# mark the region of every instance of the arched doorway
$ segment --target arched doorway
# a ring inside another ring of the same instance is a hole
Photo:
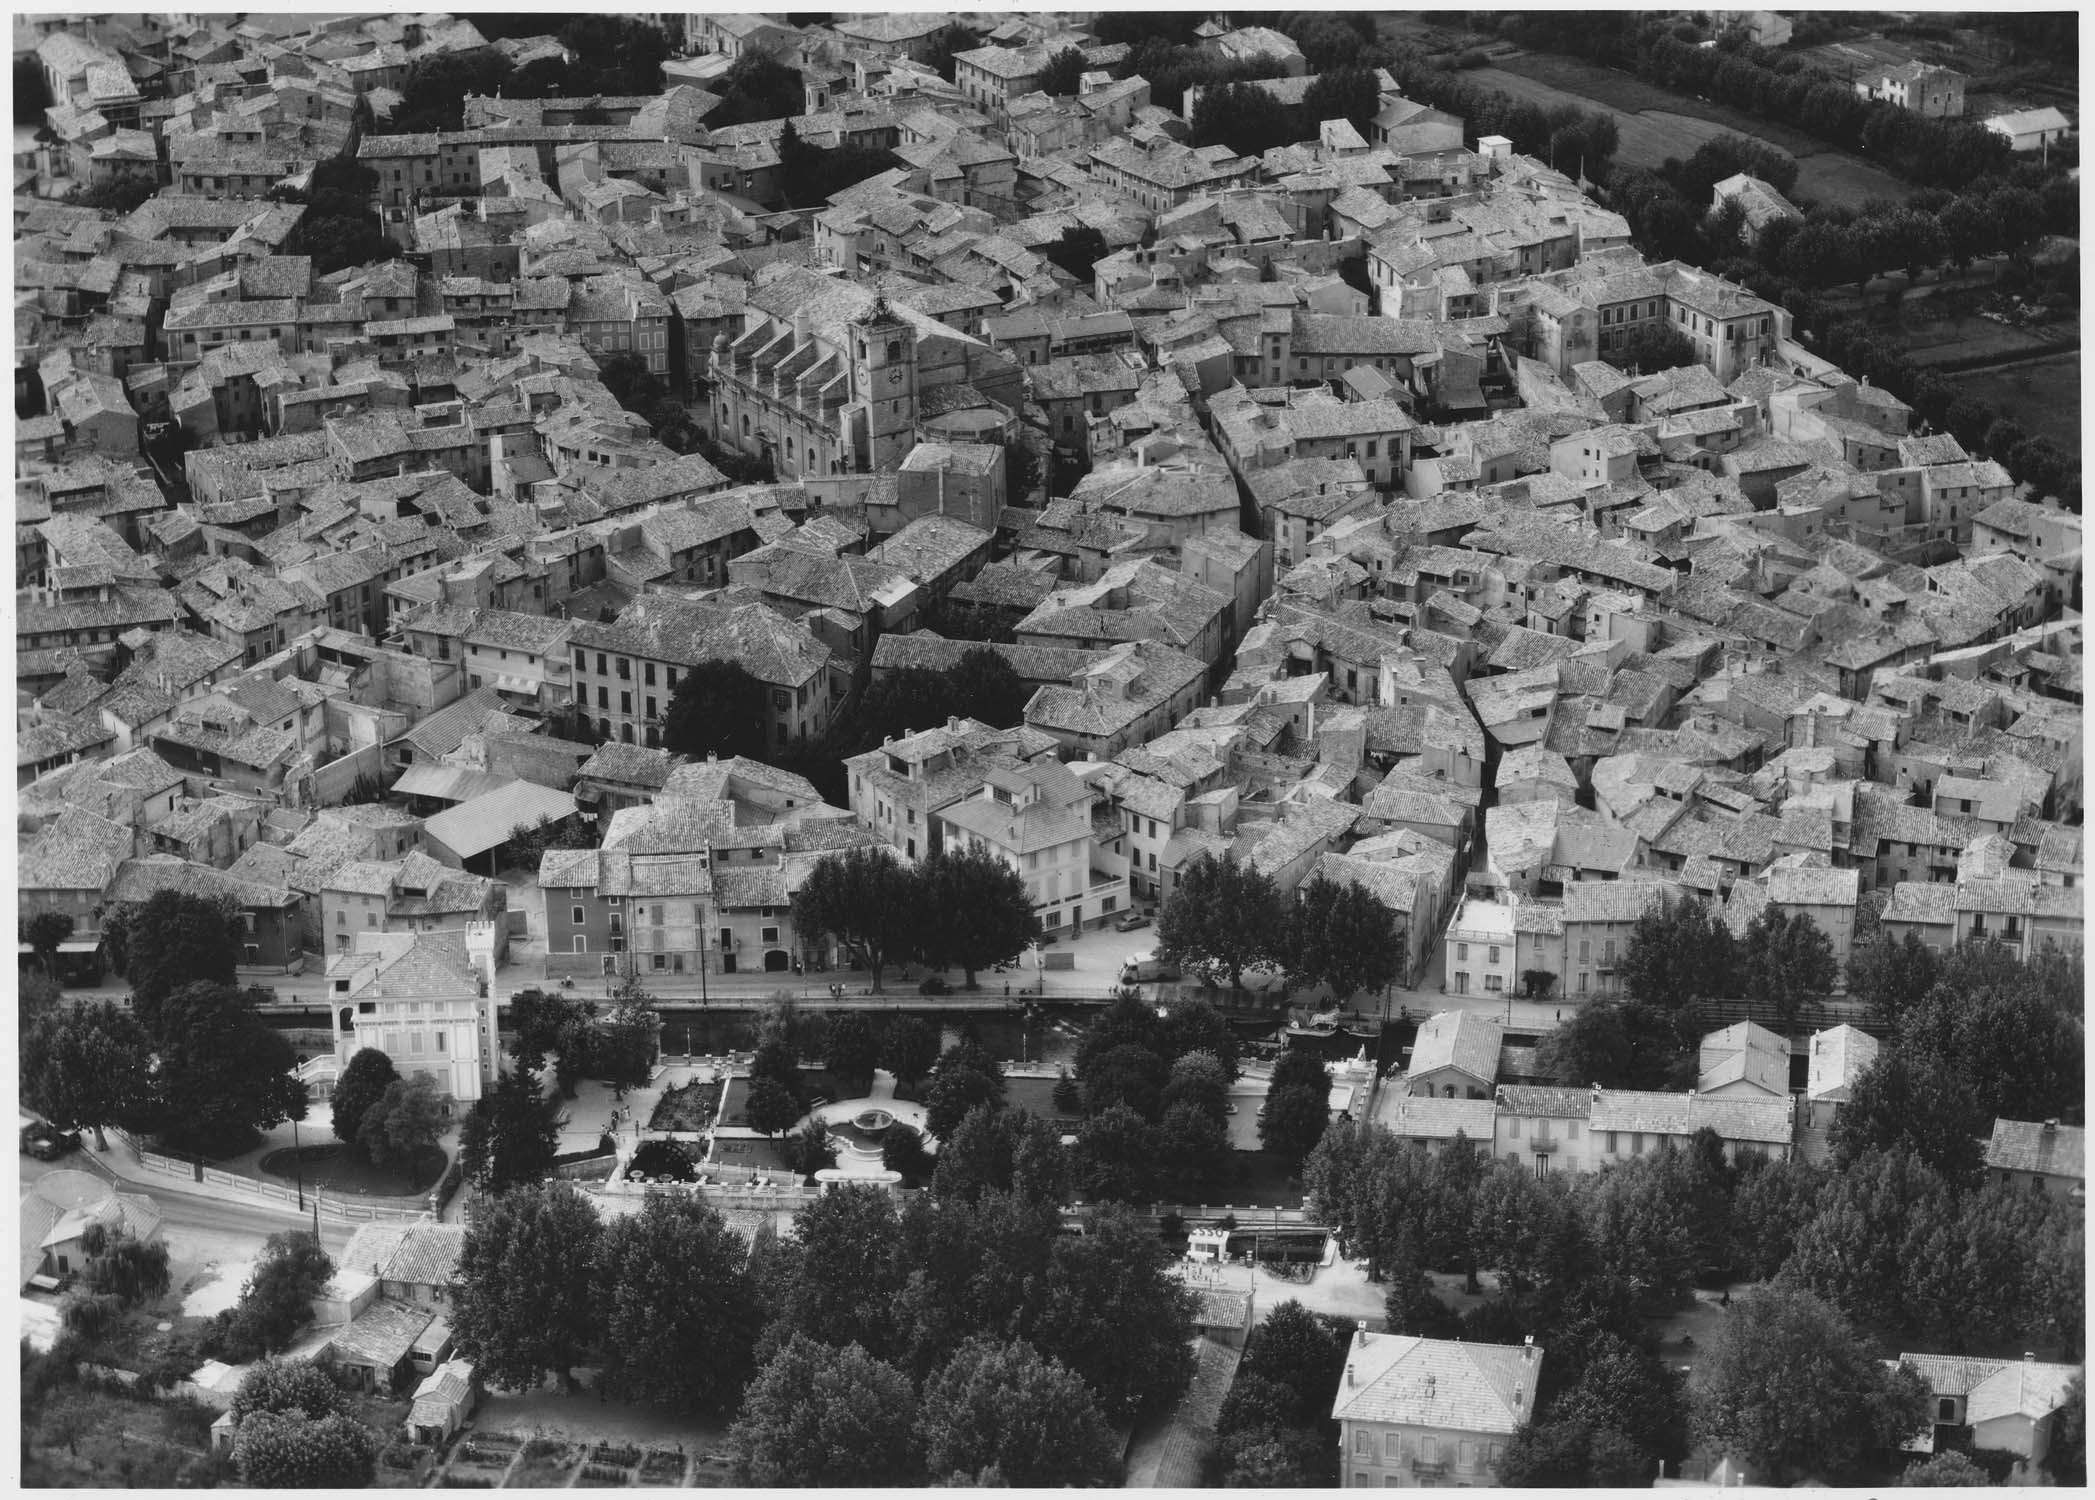
[[[770,949],[765,952],[764,969],[767,973],[786,972],[790,967],[790,958],[788,953],[781,949]]]

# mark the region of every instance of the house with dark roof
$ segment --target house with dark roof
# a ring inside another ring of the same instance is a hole
[[[355,860],[341,865],[325,878],[320,897],[324,941],[331,956],[350,952],[360,934],[462,932],[492,923],[500,935],[496,953],[506,951],[506,889],[497,881],[449,867],[419,849],[399,859],[384,861]]]
[[[832,653],[806,626],[757,601],[731,604],[649,595],[633,602],[612,623],[576,622],[571,639],[575,710],[594,719],[599,733],[627,744],[659,745],[661,719],[682,675],[705,662],[733,660],[768,689],[768,739],[779,747],[816,737],[828,724],[838,686],[830,669]]]

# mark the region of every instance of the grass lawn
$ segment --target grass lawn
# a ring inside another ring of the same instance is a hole
[[[1544,105],[1604,106],[1616,115],[1620,136],[1617,159],[1629,165],[1657,169],[1667,157],[1687,158],[1702,143],[1721,133],[1756,138],[1787,152],[1800,162],[1795,196],[1833,203],[1858,203],[1870,198],[1909,199],[1918,189],[1860,157],[1834,148],[1806,132],[1752,117],[1726,106],[1665,90],[1629,74],[1574,58],[1538,53],[1518,53],[1468,75],[1480,83]],[[1575,164],[1559,164],[1561,170],[1574,170]]]
[[[448,1165],[448,1155],[442,1148],[433,1146],[416,1153],[407,1161],[375,1165],[343,1143],[272,1151],[258,1163],[263,1172],[284,1181],[294,1181],[301,1173],[307,1187],[322,1187],[341,1194],[381,1197],[404,1197],[426,1192],[438,1182]]]
[[[1058,1080],[1050,1078],[1015,1077],[1006,1079],[1004,1099],[1007,1106],[1024,1111],[1051,1124],[1073,1130],[1082,1122],[1081,1112],[1066,1112],[1056,1107],[1052,1096]]]
[[[1270,1151],[1237,1152],[1237,1160],[1244,1173],[1231,1193],[1231,1203],[1245,1206],[1292,1209],[1301,1207],[1304,1191],[1299,1179],[1293,1177],[1283,1159]]]
[[[1879,299],[1867,313],[1872,324],[1894,338],[1915,363],[1923,366],[1954,361],[2040,356],[2078,338],[2078,318],[2064,317],[2025,327],[2009,326],[1978,315],[1989,299],[1987,287],[1956,287],[1927,295],[1904,297],[1896,308],[1885,307]],[[2061,350],[2062,357],[2076,361],[2079,355]]]
[[[2075,353],[1998,368],[1960,372],[1954,377],[1959,388],[2009,414],[2032,434],[2050,436],[2069,453],[2078,456],[2081,451],[2081,375],[2079,354]]]

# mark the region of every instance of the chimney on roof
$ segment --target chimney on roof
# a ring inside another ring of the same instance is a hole
[[[1354,1365],[1349,1362],[1346,1368],[1346,1383],[1348,1387],[1352,1387],[1357,1384]]]
[[[2044,1134],[2048,1135],[2052,1135],[2056,1133],[2059,1127],[2059,1120],[2055,1118],[2045,1120],[2043,1130]]]
[[[1524,1337],[1523,1356],[1524,1362],[1531,1362],[1534,1350],[1534,1338],[1532,1334]]]

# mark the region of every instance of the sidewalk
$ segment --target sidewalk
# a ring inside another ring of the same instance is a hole
[[[310,1219],[310,1209],[300,1209],[294,1197],[284,1201],[216,1183],[154,1170],[143,1165],[129,1147],[112,1132],[110,1148],[106,1153],[95,1150],[90,1140],[67,1164],[83,1163],[86,1167],[122,1185],[159,1197],[167,1195],[211,1201],[248,1210],[281,1212],[289,1223]]]

